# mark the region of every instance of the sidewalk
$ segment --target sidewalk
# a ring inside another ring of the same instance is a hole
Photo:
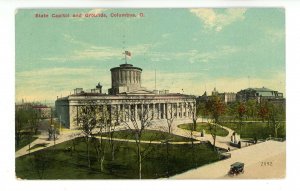
[[[54,145],[54,140],[48,141],[48,131],[46,127],[46,122],[42,122],[40,129],[41,133],[38,138],[30,144],[32,149],[33,145],[41,144],[45,144],[45,147],[40,147],[30,150],[31,153]],[[172,125],[172,133],[176,135],[185,137],[190,138],[190,131],[176,127],[181,124],[188,123],[192,123],[192,119],[179,119],[174,121]],[[80,130],[63,129],[59,136],[60,137],[56,140],[56,144],[57,144],[73,139],[75,134],[83,136]],[[233,131],[230,129],[225,127],[221,127],[229,131],[229,134],[225,137],[217,136],[216,141],[216,146],[227,150],[229,146],[231,150],[237,149],[229,145],[231,135]],[[160,120],[156,120],[152,121],[152,125],[146,129],[152,130],[167,131],[167,123],[165,119]],[[200,132],[193,131],[193,138],[199,141],[209,141],[213,144],[213,139],[210,134],[206,134],[205,137],[199,137]],[[28,149],[30,148],[27,144],[26,146],[22,148],[15,153],[15,158],[25,155],[29,153]],[[117,132],[118,131],[124,129],[124,126],[119,126],[115,128]],[[186,142],[179,143],[175,143],[176,144],[190,144]],[[156,142],[151,141],[155,144]],[[97,129],[94,130],[97,131]]]
[[[246,179],[253,178],[257,179],[272,178],[284,178],[286,169],[285,163],[286,157],[286,142],[268,141],[262,143],[229,152],[231,154],[231,158],[203,166],[174,176],[169,179],[222,179],[233,179],[231,178],[240,179]],[[234,177],[231,177],[227,175],[231,164],[235,162],[243,162],[245,165],[244,169],[245,171],[244,173]]]

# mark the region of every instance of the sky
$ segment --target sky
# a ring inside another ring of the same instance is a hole
[[[127,62],[143,69],[142,78],[142,86],[150,90],[155,89],[155,70],[156,72],[156,89],[167,89],[172,92],[196,95],[201,95],[206,91],[210,94],[214,87],[220,92],[236,92],[249,87],[265,87],[285,93],[285,13],[283,8],[220,8],[216,9],[208,8],[199,9],[26,9],[19,9],[16,13],[16,94],[15,101],[42,101],[53,102],[58,97],[69,95],[75,88],[92,89],[100,82],[103,86],[104,93],[111,87],[110,69],[124,63],[124,50],[130,51],[133,57]],[[108,17],[74,18],[72,14],[104,14]],[[135,14],[137,17],[111,17],[111,14],[126,13]],[[48,18],[37,18],[34,14],[48,14]],[[59,18],[51,16],[69,13],[69,17]]]

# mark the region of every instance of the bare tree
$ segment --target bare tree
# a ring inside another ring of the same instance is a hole
[[[243,119],[243,118],[246,113],[247,112],[245,103],[244,102],[240,102],[238,105],[237,109],[236,113],[237,111],[239,121],[238,125],[239,123],[240,134],[242,133]]]
[[[213,139],[213,144],[214,150],[216,150],[215,143],[216,143],[217,131],[218,126],[217,125],[214,121],[215,120],[210,120],[212,121],[208,121],[208,123],[209,131]]]
[[[35,136],[37,134],[38,130],[38,123],[40,118],[37,111],[35,109],[31,108],[27,110],[27,114],[28,112],[29,117],[28,121],[32,132],[34,132]]]
[[[172,126],[174,120],[176,116],[175,115],[173,110],[173,106],[172,103],[167,103],[167,112],[166,118],[168,129],[168,133],[171,134]],[[172,107],[168,107],[169,105]]]
[[[282,126],[283,128],[282,123],[283,122],[285,115],[285,107],[284,109],[283,105],[278,105],[270,103],[268,103],[268,111],[269,109],[268,115],[268,119],[269,127],[273,130],[274,136],[275,137],[277,138],[278,136],[278,131]]]
[[[96,128],[99,121],[99,115],[100,111],[99,110],[99,106],[93,101],[85,101],[83,104],[83,105],[78,108],[78,116],[76,120],[77,120],[79,127],[84,136],[84,138],[86,145],[88,166],[89,168],[91,167],[90,154],[90,140],[93,135],[93,130]]]
[[[215,145],[217,133],[217,130],[220,116],[225,112],[226,106],[222,100],[217,96],[213,96],[213,97],[209,99],[206,103],[206,108],[209,114],[210,120],[211,121],[208,121],[210,133],[211,133],[213,140],[213,145],[214,149],[216,149]]]
[[[192,119],[192,126],[190,128],[190,134],[192,146],[193,146],[194,143],[193,132],[196,131],[197,125],[197,120],[199,116],[200,112],[200,106],[196,104],[189,104],[188,107],[189,112]]]
[[[27,112],[23,109],[17,109],[15,113],[15,136],[16,144],[18,147],[23,137],[24,132],[26,128],[28,121],[28,116]]]
[[[95,139],[94,138],[92,142],[97,154],[97,161],[100,162],[100,169],[102,173],[104,170],[105,152],[106,147],[106,143],[103,139],[103,137],[106,132],[110,133],[110,128],[112,124],[112,115],[111,111],[112,111],[111,105],[108,105],[108,102],[104,102],[102,106],[100,111],[100,116],[98,125],[99,129],[98,133],[97,133],[100,138]]]
[[[69,136],[72,142],[71,154],[72,156],[72,153],[76,151],[76,145],[78,145],[78,137],[82,136],[81,135],[81,133],[76,133],[69,135]]]
[[[147,127],[149,127],[151,124],[151,119],[149,110],[144,105],[146,102],[141,101],[140,104],[140,108],[138,108],[137,115],[136,117],[134,113],[133,115],[133,111],[130,109],[128,110],[130,111],[126,112],[127,117],[128,115],[129,121],[124,120],[123,123],[126,129],[131,130],[129,131],[134,134],[137,151],[138,159],[139,179],[142,179],[142,158],[143,152],[141,146],[141,139],[143,134]]]

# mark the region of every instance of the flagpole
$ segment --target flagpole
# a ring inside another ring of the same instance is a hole
[[[126,52],[124,52],[125,60],[125,64],[127,64],[127,61]]]
[[[155,91],[156,89],[156,68],[155,70]]]

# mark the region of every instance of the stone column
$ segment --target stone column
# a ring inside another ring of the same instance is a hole
[[[135,119],[138,120],[137,106],[137,104],[134,104],[134,111]]]
[[[188,103],[185,103],[185,109],[184,107],[185,112],[185,116],[188,117],[189,116],[188,113]]]
[[[125,121],[126,121],[126,115],[125,110],[125,106],[126,105],[122,104],[122,120]]]
[[[169,112],[169,108],[170,104],[166,103],[165,104],[165,117],[166,119],[170,117],[169,115],[170,113]]]
[[[164,117],[164,103],[161,103],[160,105],[161,115],[161,119],[164,119],[165,115]]]
[[[110,124],[112,124],[112,105],[109,105],[109,116]]]
[[[184,117],[187,117],[187,104],[188,103],[184,102],[184,113],[185,113]]]
[[[176,118],[179,118],[179,114],[178,110],[179,106],[178,101],[176,104]]]
[[[161,111],[160,104],[159,102],[158,105],[158,109],[157,107],[158,111],[157,109],[158,113],[158,119],[161,119],[161,116],[160,111],[161,113],[160,109]]]
[[[129,117],[129,122],[131,119],[133,114],[134,115],[134,113],[133,113],[131,107],[133,106],[130,104],[128,105]]]
[[[118,124],[120,121],[120,106],[121,105],[117,104],[117,109],[116,116],[117,114],[116,118]]]
[[[155,103],[152,103],[152,114],[151,119],[153,120],[154,119],[155,109]]]
[[[138,78],[139,83],[141,83],[141,77],[140,72]]]
[[[166,117],[166,104],[165,103],[161,103],[163,104],[163,119],[167,118]]]
[[[147,116],[149,119],[150,109],[149,104],[147,104]]]

